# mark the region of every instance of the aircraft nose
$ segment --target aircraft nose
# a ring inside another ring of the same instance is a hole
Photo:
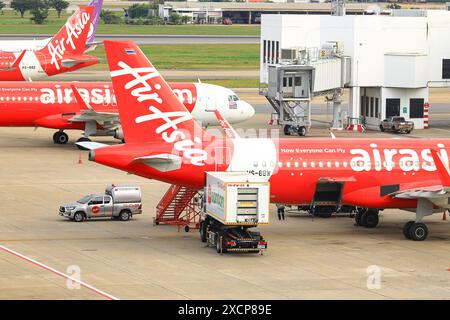
[[[244,120],[247,120],[251,118],[255,115],[255,111],[253,107],[248,103],[245,101],[241,100],[237,102],[239,103],[239,108],[240,109],[244,117],[243,121]]]

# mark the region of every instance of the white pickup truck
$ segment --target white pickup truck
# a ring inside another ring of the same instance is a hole
[[[77,222],[81,222],[87,219],[96,218],[103,218],[107,217],[112,218],[119,219],[123,221],[128,221],[133,215],[142,213],[141,191],[139,187],[133,186],[116,186],[112,185],[107,187],[104,194],[90,194],[75,202],[61,205],[59,209],[59,215]]]
[[[414,128],[414,122],[412,121],[408,121],[403,117],[398,116],[394,116],[386,119],[382,121],[380,125],[380,129],[382,132],[385,131],[392,131],[400,133],[404,133],[409,134]]]

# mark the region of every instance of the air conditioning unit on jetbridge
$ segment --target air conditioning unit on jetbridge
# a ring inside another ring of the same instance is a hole
[[[351,69],[351,62],[350,57],[340,55],[341,47],[337,46],[326,46],[318,51],[317,48],[299,49],[282,49],[280,63],[268,66],[268,79],[267,90],[265,94],[268,100],[277,113],[277,120],[279,124],[284,126],[284,130],[285,134],[295,134],[304,135],[310,126],[310,101],[315,96],[332,94],[335,95],[337,91],[346,86],[350,83]],[[335,101],[340,101],[339,96]]]

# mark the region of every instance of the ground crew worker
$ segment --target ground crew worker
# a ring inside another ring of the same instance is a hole
[[[278,219],[281,220],[285,220],[285,206],[281,204],[276,204],[278,213]]]

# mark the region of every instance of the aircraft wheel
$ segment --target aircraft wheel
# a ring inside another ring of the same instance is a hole
[[[306,136],[307,131],[306,128],[307,127],[301,126],[299,128],[298,126],[297,132],[298,130],[298,135],[301,136]]]
[[[291,125],[285,125],[283,129],[285,135],[290,135],[290,131]]]
[[[64,132],[57,131],[53,136],[54,143],[62,145],[67,144],[67,143],[69,139],[68,135]]]
[[[377,226],[379,221],[378,212],[378,210],[374,209],[368,209],[361,217],[361,223],[364,227],[369,228],[373,228]]]
[[[426,239],[428,235],[428,229],[426,225],[422,223],[414,223],[410,226],[409,233],[409,234],[412,240],[417,241],[422,241]]]
[[[406,239],[411,239],[410,232],[410,230],[411,226],[416,222],[414,221],[409,221],[404,225],[403,230],[403,235],[404,235]]]
[[[362,226],[361,218],[362,218],[363,213],[362,211],[358,211],[355,215],[355,225],[358,226]]]

